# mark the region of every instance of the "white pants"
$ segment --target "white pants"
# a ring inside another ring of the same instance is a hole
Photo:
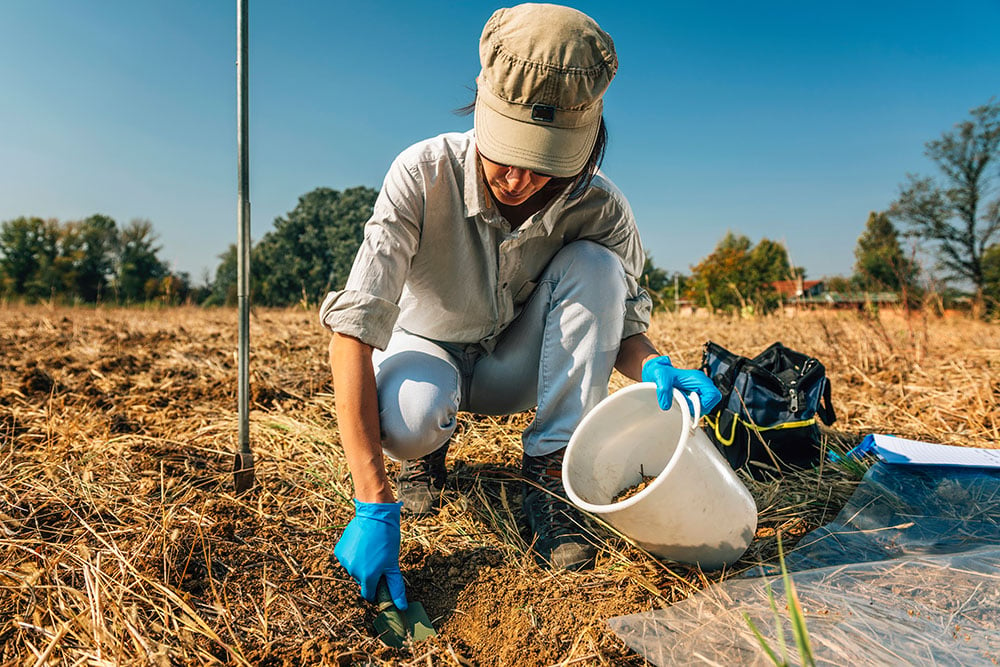
[[[607,395],[609,381],[621,341],[625,314],[626,280],[620,259],[604,246],[588,241],[576,241],[566,246],[550,261],[522,312],[499,337],[495,350],[486,354],[478,344],[469,345],[431,341],[396,328],[385,351],[375,351],[374,359],[384,452],[396,461],[423,457],[444,445],[455,431],[458,410],[497,415],[510,414],[538,407],[534,419],[521,435],[525,455],[540,456],[563,448],[584,415]]]

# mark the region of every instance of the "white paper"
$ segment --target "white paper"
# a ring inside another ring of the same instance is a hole
[[[1000,468],[1000,449],[974,448],[927,443],[886,435],[875,434],[868,437],[872,438],[871,451],[887,463],[898,464],[942,465],[976,467]]]

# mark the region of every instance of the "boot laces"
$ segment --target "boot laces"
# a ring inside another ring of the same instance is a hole
[[[399,480],[414,483],[437,484],[442,481],[445,475],[445,458],[447,450],[447,445],[431,453],[414,460],[402,461]]]
[[[570,533],[578,533],[582,530],[572,516],[572,509],[566,496],[562,481],[562,462],[561,451],[552,456],[530,457],[529,462],[526,466],[526,477],[542,488],[531,486],[526,493],[536,495],[535,505],[539,514],[546,519],[551,527],[552,536],[558,536]]]

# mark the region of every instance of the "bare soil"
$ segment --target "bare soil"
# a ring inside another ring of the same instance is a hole
[[[741,563],[719,574],[655,559],[598,525],[602,548],[595,570],[581,573],[551,572],[537,565],[520,518],[520,433],[531,415],[500,418],[464,414],[449,455],[449,478],[444,507],[436,518],[404,519],[401,563],[410,598],[423,602],[440,636],[397,652],[372,638],[374,611],[333,557],[333,548],[352,512],[350,479],[339,445],[326,352],[328,337],[311,311],[258,311],[252,319],[251,435],[258,486],[244,497],[233,496],[231,468],[236,442],[236,315],[232,310],[83,309],[0,305],[0,665],[171,664],[332,665],[372,664],[521,665],[645,665],[606,627],[607,618],[666,606],[719,579],[776,556],[776,532],[783,532],[786,548],[805,532],[832,519],[856,485],[857,475],[828,466],[799,480],[759,484],[746,480],[762,511],[758,536]],[[824,357],[834,379],[834,399],[842,418],[835,442],[848,447],[868,429],[983,446],[1000,425],[1000,344],[996,329],[975,322],[947,329],[964,356],[948,355],[952,382],[963,381],[968,416],[938,392],[931,401],[912,388],[940,380],[942,364],[927,352],[948,350],[951,338],[928,334],[920,345],[887,330],[885,343],[863,334],[850,341],[854,320],[806,324],[781,322],[764,322],[749,337],[738,320],[685,321],[673,317],[655,322],[654,337],[677,362],[697,367],[701,343],[711,338],[743,353],[755,353],[785,332],[785,343]],[[823,338],[840,337],[846,351],[827,348]]]

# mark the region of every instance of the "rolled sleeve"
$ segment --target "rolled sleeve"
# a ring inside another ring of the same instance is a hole
[[[320,320],[325,327],[334,332],[350,336],[383,351],[388,344],[392,329],[398,317],[399,311],[397,304],[375,296],[354,290],[343,290],[329,293],[320,307]]]
[[[648,330],[651,317],[652,307],[652,300],[646,291],[639,287],[637,294],[633,297],[627,298],[626,303],[625,318],[622,337],[623,339],[637,334],[646,332]]]

